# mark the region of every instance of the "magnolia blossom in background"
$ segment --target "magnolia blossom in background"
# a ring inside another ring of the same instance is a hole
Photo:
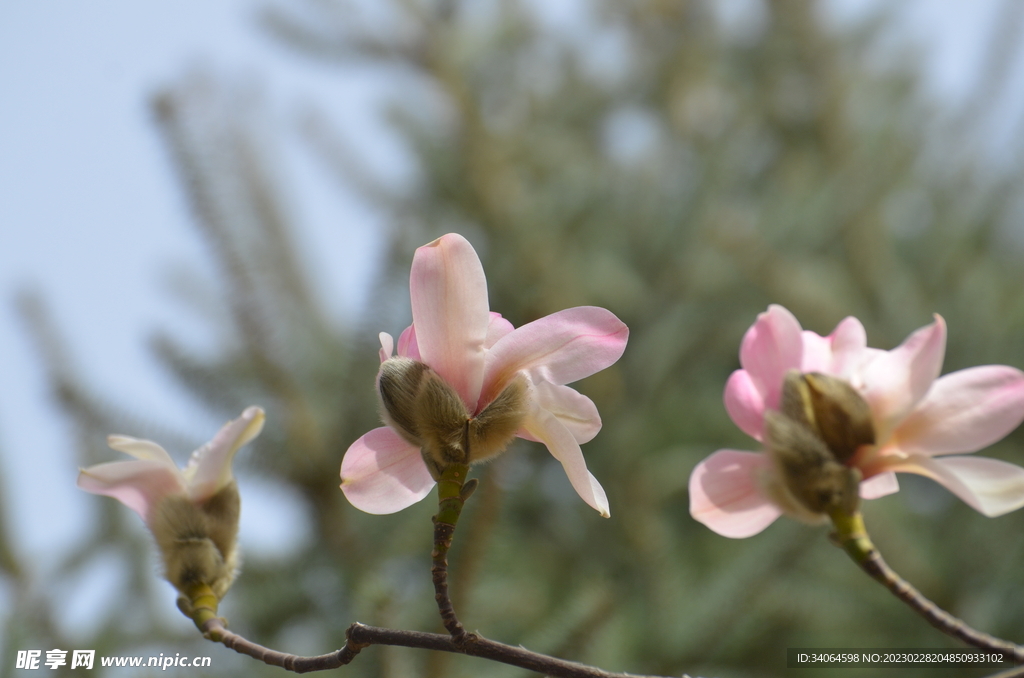
[[[259,434],[264,424],[264,411],[258,407],[249,407],[236,419],[229,422],[207,443],[194,452],[185,468],[179,469],[165,450],[154,442],[123,436],[108,436],[109,447],[133,456],[136,460],[105,463],[80,470],[77,486],[91,493],[113,497],[140,515],[152,533],[162,556],[165,577],[183,594],[183,612],[190,608],[189,595],[199,585],[208,586],[218,598],[223,597],[236,575],[239,561],[236,544],[240,511],[240,499],[231,471],[231,462],[236,451]]]
[[[563,466],[571,484],[584,501],[605,516],[610,515],[606,493],[586,467],[580,445],[592,439],[602,427],[594,402],[566,385],[611,366],[623,353],[629,329],[609,311],[594,307],[578,307],[558,312],[517,328],[489,308],[486,280],[481,262],[468,240],[457,234],[448,234],[416,250],[409,279],[413,322],[397,339],[397,356],[427,365],[461,401],[469,418],[476,417],[514,382],[523,384],[522,420],[515,436],[543,443]],[[342,490],[353,505],[366,512],[380,514],[396,512],[424,498],[435,483],[418,446],[389,425],[369,431],[350,446],[341,465]],[[396,342],[386,333],[380,333],[382,364],[391,359]]]
[[[998,460],[950,455],[974,452],[1000,440],[1024,420],[1024,373],[1014,367],[995,365],[970,368],[939,377],[945,350],[946,326],[941,317],[910,335],[898,348],[888,351],[866,347],[866,332],[858,319],[846,317],[827,338],[802,329],[795,317],[782,306],[771,305],[745,334],[740,349],[741,367],[728,379],[723,400],[736,426],[763,443],[765,411],[779,410],[784,378],[789,370],[830,375],[847,381],[869,404],[876,444],[861,446],[848,464],[861,472],[860,497],[872,499],[899,491],[894,472],[916,473],[937,481],[985,516],[997,516],[1024,506],[1024,469]],[[785,511],[770,499],[773,467],[767,454],[721,449],[696,466],[689,481],[691,515],[719,534],[740,539],[760,532]]]
[[[115,498],[134,511],[149,523],[156,505],[167,496],[184,496],[192,503],[199,504],[207,500],[232,481],[231,462],[236,451],[259,434],[264,424],[264,410],[254,406],[246,409],[240,417],[227,423],[211,441],[194,451],[185,469],[179,469],[164,448],[151,441],[116,435],[108,436],[108,444],[112,449],[132,455],[136,460],[104,463],[80,470],[77,486],[88,492]]]

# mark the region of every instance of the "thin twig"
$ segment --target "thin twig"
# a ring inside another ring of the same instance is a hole
[[[964,621],[945,611],[927,598],[886,564],[868,536],[860,512],[850,517],[838,512],[831,517],[837,529],[836,536],[839,544],[862,569],[939,630],[972,646],[1000,653],[1015,663],[1024,663],[1024,647],[979,631],[967,625]]]
[[[502,492],[493,480],[493,466],[483,466],[480,484],[485,489],[474,513],[466,516],[471,519],[467,526],[466,522],[467,518],[460,518],[461,528],[461,548],[451,555],[449,566],[455,568],[449,579],[449,586],[459,592],[460,609],[465,612],[479,564],[485,552],[485,546],[493,531],[493,523],[498,517]],[[448,669],[452,656],[445,653],[433,653],[428,661],[424,674],[425,678],[442,678],[451,674]],[[464,500],[466,493],[463,489]]]
[[[254,658],[266,664],[279,667],[297,673],[334,669],[347,664],[355,657],[364,646],[349,640],[343,648],[334,652],[318,656],[306,657],[275,651],[250,641],[226,629],[221,618],[215,618],[207,621],[202,628],[205,636],[209,639],[220,643],[237,652]]]
[[[557,678],[625,678],[631,674],[612,673],[596,668],[492,641],[467,632],[457,618],[448,595],[447,576],[447,555],[458,518],[465,501],[475,484],[465,483],[468,465],[454,464],[445,469],[439,482],[439,511],[435,518],[435,542],[432,571],[439,610],[449,635],[381,628],[354,623],[347,629],[345,647],[331,653],[310,657],[289,654],[263,647],[227,629],[224,620],[217,616],[218,600],[207,585],[198,585],[188,592],[188,613],[206,638],[265,663],[298,673],[333,669],[349,664],[362,649],[371,645],[390,645],[460,654],[482,658],[530,670]]]
[[[389,645],[454,653],[483,658],[535,671],[557,678],[623,678],[631,675],[612,673],[585,665],[560,659],[491,641],[474,634],[471,642],[439,634],[381,628],[354,623],[346,630],[346,645],[337,651],[319,656],[305,657],[273,650],[250,641],[226,628],[224,620],[217,616],[218,599],[207,584],[196,584],[182,600],[188,600],[182,606],[206,638],[264,663],[298,673],[333,669],[349,664],[362,649],[371,645]]]
[[[311,657],[304,657],[280,652],[263,647],[227,630],[221,618],[213,618],[204,623],[203,631],[206,637],[229,648],[270,665],[277,666],[296,673],[334,669],[347,664],[364,648],[373,645],[387,645],[446,652],[478,657],[534,671],[557,678],[643,678],[633,674],[613,673],[578,663],[566,661],[493,641],[477,636],[472,643],[457,644],[454,638],[441,634],[381,628],[355,623],[348,628],[346,646],[332,653]]]
[[[434,546],[432,552],[432,578],[435,590],[435,599],[444,625],[457,645],[461,645],[475,637],[467,632],[456,616],[450,597],[447,579],[447,555],[450,549],[456,525],[465,501],[463,490],[464,486],[470,488],[476,485],[466,485],[468,470],[468,464],[449,464],[442,473],[438,482],[439,512],[433,517],[434,525]]]

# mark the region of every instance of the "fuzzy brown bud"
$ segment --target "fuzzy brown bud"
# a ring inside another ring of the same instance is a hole
[[[869,407],[866,402],[846,381],[819,373],[802,374],[793,370],[786,374],[782,392],[780,412],[768,411],[765,417],[765,443],[781,483],[772,489],[775,500],[795,515],[811,520],[838,510],[852,515],[859,506],[860,471],[847,465],[860,446],[874,444],[875,434]]]
[[[203,502],[195,503],[183,495],[167,496],[156,504],[149,525],[162,557],[165,578],[183,594],[200,584],[208,585],[219,599],[223,597],[233,582],[240,564],[236,540],[240,514],[240,500],[236,482],[233,480]]]
[[[453,463],[475,463],[500,454],[509,444],[524,420],[528,403],[528,388],[525,378],[517,375],[486,408],[474,417],[458,394],[445,380],[426,364],[405,357],[395,357],[382,362],[377,383],[383,420],[408,442],[421,448],[424,461],[436,480],[446,466]]]

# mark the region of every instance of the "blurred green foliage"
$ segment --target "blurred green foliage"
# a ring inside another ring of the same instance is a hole
[[[501,459],[477,470],[483,481],[456,534],[451,570],[454,602],[466,627],[505,642],[618,671],[731,677],[785,675],[786,647],[956,647],[861,573],[827,538],[827,531],[782,520],[758,536],[738,542],[717,536],[690,518],[686,486],[694,464],[718,448],[757,449],[728,419],[720,399],[744,331],[770,302],[788,306],[807,328],[826,335],[847,314],[863,320],[871,345],[889,349],[940,312],[950,327],[945,371],[990,362],[1024,366],[1024,280],[1019,167],[992,167],[972,154],[965,135],[924,102],[912,66],[869,67],[886,16],[838,32],[824,28],[813,2],[750,2],[751,13],[723,24],[713,2],[652,0],[589,2],[572,28],[547,28],[523,2],[392,1],[362,16],[340,0],[308,0],[266,9],[263,28],[298,55],[331,63],[377,67],[404,83],[388,114],[416,162],[416,180],[401,188],[376,178],[321,116],[302,129],[331,172],[387,214],[389,249],[364,319],[340,328],[320,308],[292,241],[295,226],[279,153],[254,104],[212,79],[188,78],[155,97],[156,120],[221,276],[218,290],[193,292],[223,340],[215,354],[201,354],[161,331],[152,347],[194,397],[226,419],[257,402],[268,411],[267,427],[248,456],[255,472],[295,490],[308,505],[313,540],[301,551],[267,563],[250,559],[223,606],[234,628],[260,644],[307,655],[342,646],[350,622],[440,631],[429,582],[432,498],[394,516],[368,516],[350,507],[338,489],[340,460],[351,442],[378,423],[373,392],[378,330],[396,334],[408,324],[408,268],[414,248],[450,230],[472,240],[487,271],[491,305],[517,326],[565,307],[593,304],[611,309],[631,327],[630,345],[620,363],[578,385],[598,404],[605,428],[583,451],[611,499],[612,519],[604,520],[575,497],[558,464],[537,444],[520,441]],[[1024,640],[1024,512],[987,520],[927,481],[903,478],[904,491],[865,506],[867,524],[888,562],[936,602],[984,631]],[[103,513],[94,535],[58,574],[69,578],[93,559],[112,552],[128,564],[121,600],[94,628],[97,654],[132,654],[140,648],[214,656],[215,675],[280,675],[196,638],[185,621],[154,610],[156,580],[133,514],[108,499],[96,499]],[[25,305],[48,356],[54,388],[78,430],[83,464],[111,459],[103,436],[117,430],[188,450],[192,437],[130,418],[76,377],[38,302]],[[352,676],[513,676],[523,672],[473,659],[375,647],[343,671]],[[25,597],[4,642],[9,649],[50,642],[60,604]],[[1024,463],[1024,435],[1020,430],[984,454]],[[901,670],[906,677],[984,674],[930,668]]]

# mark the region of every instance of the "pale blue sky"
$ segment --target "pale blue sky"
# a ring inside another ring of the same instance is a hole
[[[129,404],[134,411],[209,436],[222,423],[195,408],[148,354],[144,339],[158,325],[202,346],[202,327],[167,291],[163,280],[170,268],[183,262],[208,274],[212,267],[150,116],[147,99],[155,90],[201,71],[260,91],[280,132],[286,170],[302,225],[299,244],[324,304],[335,318],[358,313],[358,300],[330,290],[359,288],[370,272],[382,220],[350,196],[339,193],[294,133],[294,121],[309,103],[319,105],[338,126],[353,132],[352,144],[385,173],[402,163],[375,112],[387,85],[366,72],[316,67],[279,48],[256,27],[256,3],[246,0],[154,2],[48,0],[44,2],[0,1],[0,476],[18,553],[38,566],[40,583],[90,519],[95,500],[73,487],[77,472],[70,427],[50,401],[41,364],[13,304],[16,291],[30,285],[42,293],[71,349],[76,366],[112,402]],[[297,502],[277,497],[278,488],[249,484],[244,519],[244,543],[250,553],[268,552],[267,544],[301,537],[280,513],[298,510]],[[0,582],[0,617],[9,608]],[[87,609],[90,603],[71,599],[70,608]],[[183,463],[189,450],[169,450]]]
[[[49,401],[40,363],[13,308],[14,291],[30,284],[44,294],[80,368],[109,398],[194,431],[212,434],[220,423],[195,409],[147,354],[144,337],[156,326],[171,327],[200,344],[204,338],[199,328],[165,290],[161,276],[182,260],[209,272],[210,266],[150,117],[146,96],[198,69],[232,80],[243,79],[262,93],[280,129],[294,201],[301,216],[300,246],[313,267],[309,273],[330,313],[339,318],[357,313],[359,300],[333,291],[360,287],[367,278],[380,237],[381,218],[327,179],[290,127],[303,107],[315,102],[341,128],[370,163],[386,174],[402,174],[403,156],[377,114],[390,85],[373,72],[318,66],[297,58],[260,33],[254,16],[261,3],[248,0],[145,2],[131,0],[0,0],[0,475],[20,554],[42,565],[41,578],[90,518],[91,499],[73,488],[76,472],[69,427]],[[962,98],[979,67],[982,44],[997,14],[1000,0],[915,0],[902,6],[895,43],[905,39],[923,46],[929,93],[952,104]],[[266,527],[288,523],[268,520],[265,501],[273,489],[249,488],[246,522],[261,521],[266,540],[281,537]],[[838,23],[858,15],[879,0],[831,0],[829,14]],[[261,553],[260,533],[243,527],[243,547]],[[728,0],[726,12],[742,16],[757,0]],[[545,12],[552,24],[572,22],[572,10]],[[0,585],[0,616],[6,607]],[[171,451],[184,461],[187,450]],[[1020,110],[1020,100],[1006,104]]]

